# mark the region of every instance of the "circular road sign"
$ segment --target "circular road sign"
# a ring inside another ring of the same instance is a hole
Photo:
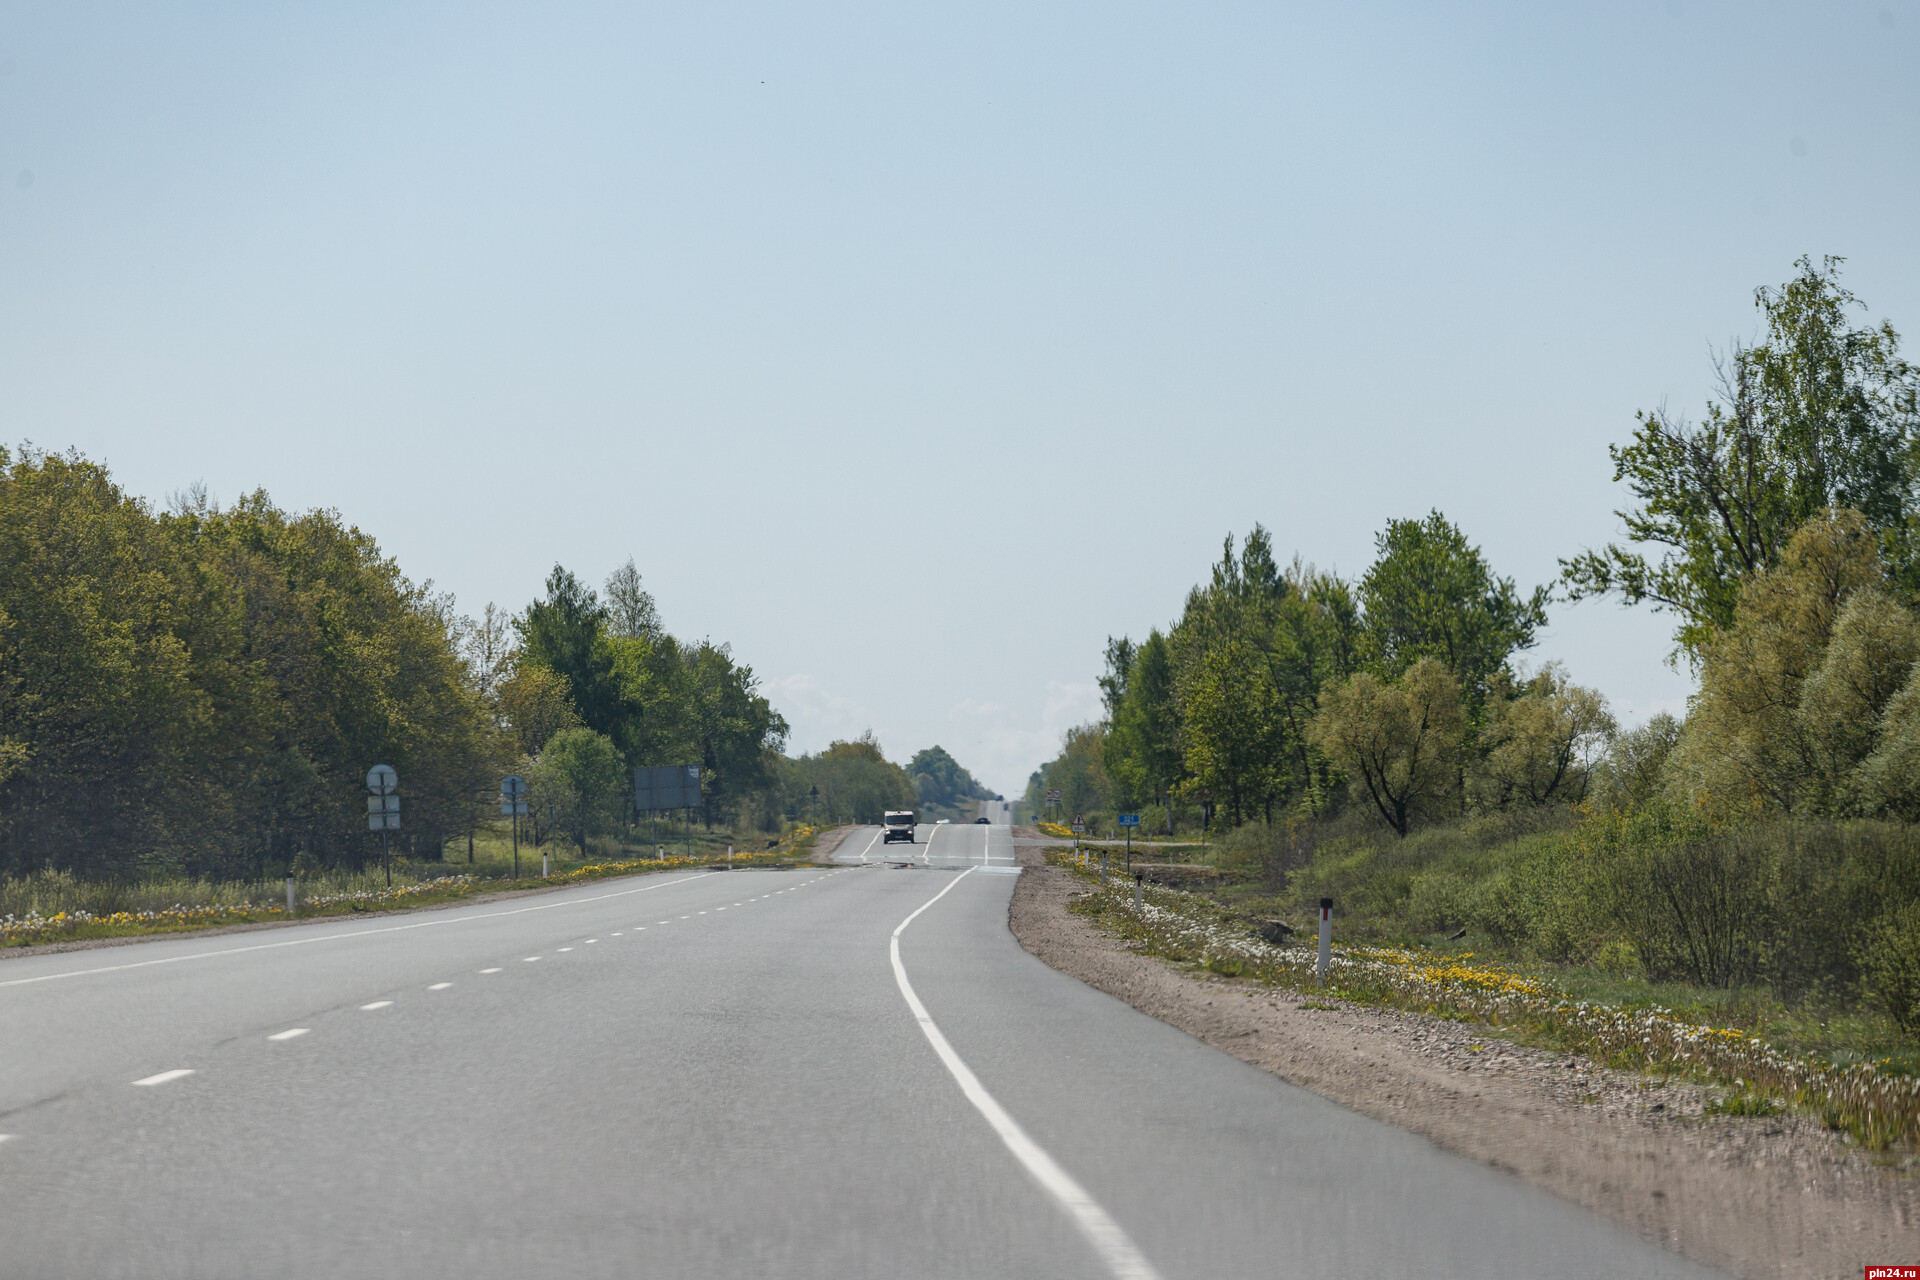
[[[371,768],[366,776],[366,785],[370,793],[383,796],[393,794],[397,788],[397,773],[390,765],[377,764]]]
[[[500,791],[503,797],[510,800],[519,800],[524,798],[526,791],[526,783],[523,777],[516,775],[509,775],[502,780]]]

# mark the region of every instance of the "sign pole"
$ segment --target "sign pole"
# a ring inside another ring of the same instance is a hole
[[[520,878],[519,817],[527,812],[526,791],[526,781],[518,775],[510,775],[502,779],[500,787],[501,812],[510,817],[513,858],[513,878],[516,882]]]
[[[388,889],[392,885],[391,868],[390,832],[399,828],[400,800],[397,794],[397,774],[389,765],[377,764],[368,771],[366,782],[368,793],[368,826],[382,833],[382,859]]]

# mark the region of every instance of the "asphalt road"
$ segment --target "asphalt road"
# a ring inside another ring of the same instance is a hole
[[[0,1274],[23,1277],[897,1277],[1694,1276],[1709,1275],[1552,1196],[1287,1085],[1047,968],[1020,949],[1005,926],[1014,854],[1006,827],[923,826],[911,848],[853,835],[833,868],[655,875],[441,912],[0,960]]]

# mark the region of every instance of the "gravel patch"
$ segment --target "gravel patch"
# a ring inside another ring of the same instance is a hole
[[[1755,1280],[1859,1275],[1864,1265],[1920,1262],[1920,1169],[1913,1156],[1870,1153],[1804,1115],[1741,1117],[1706,1114],[1716,1090],[1601,1067],[1586,1058],[1517,1046],[1472,1025],[1316,997],[1183,969],[1136,952],[1065,909],[1078,886],[1067,871],[1044,866],[1045,848],[1021,841],[1017,853],[1026,868],[1011,899],[1010,926],[1023,947],[1048,964],[1257,1067],[1372,1117],[1394,1123],[1613,1219],[1675,1252]]]

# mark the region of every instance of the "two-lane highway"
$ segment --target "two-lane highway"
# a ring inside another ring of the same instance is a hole
[[[1005,926],[1014,850],[1006,827],[922,826],[911,849],[856,832],[830,869],[653,875],[483,906],[0,961],[0,1189],[0,1277],[283,1276],[1202,1277],[1388,1273],[1460,1276],[1686,1276],[1706,1274],[1573,1207],[1278,1081],[1045,967],[1019,948]]]

